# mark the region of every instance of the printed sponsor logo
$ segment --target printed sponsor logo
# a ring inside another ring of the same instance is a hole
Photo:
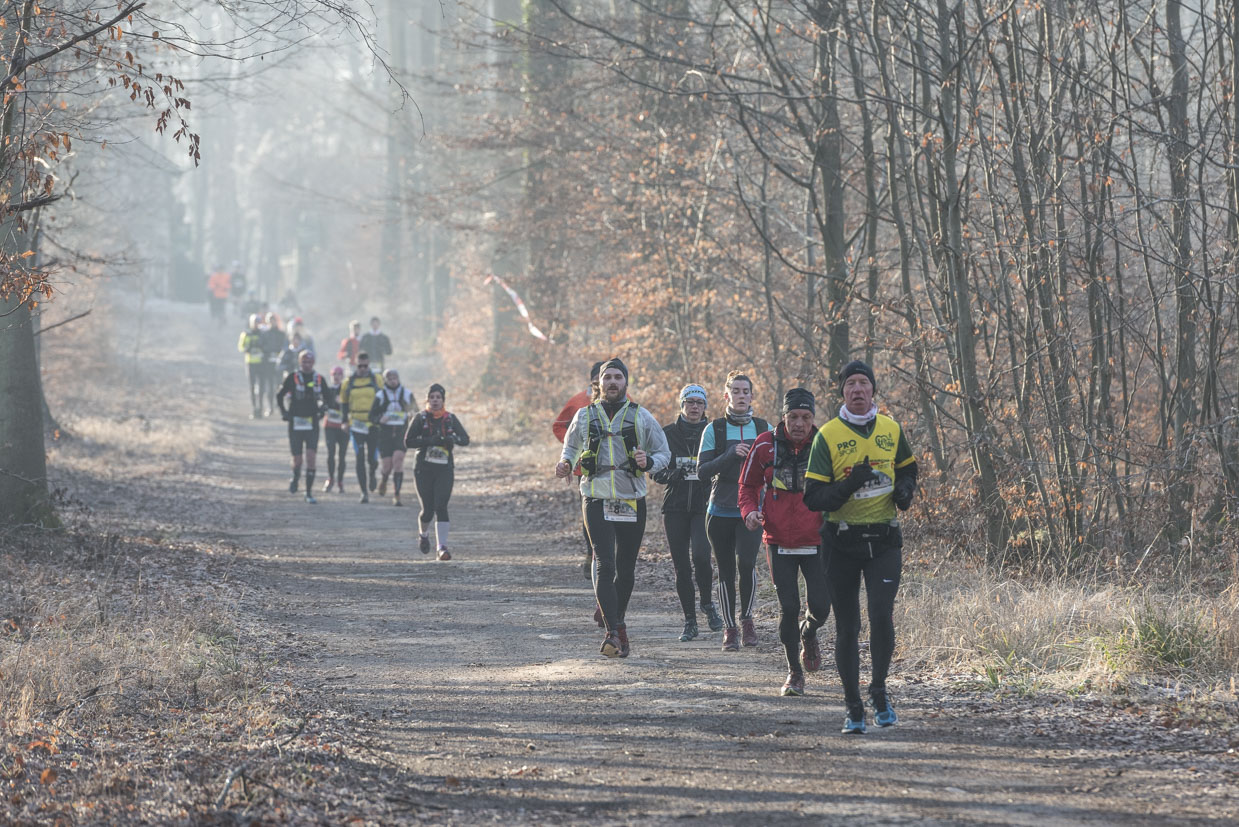
[[[893,437],[888,434],[880,434],[875,437],[875,444],[881,449],[885,451],[891,451],[894,447]]]

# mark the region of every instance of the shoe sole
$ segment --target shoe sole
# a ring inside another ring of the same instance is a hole
[[[804,692],[789,687],[785,687],[780,691],[780,695],[784,697],[804,697]]]
[[[600,651],[605,656],[609,658],[617,658],[621,655],[618,646],[607,643],[604,643]]]
[[[862,735],[866,734],[866,730],[862,728],[843,728],[841,731],[842,734],[847,735]]]
[[[893,726],[898,722],[897,716],[892,719],[888,721],[878,720],[875,715],[875,724],[879,727],[883,728]]]

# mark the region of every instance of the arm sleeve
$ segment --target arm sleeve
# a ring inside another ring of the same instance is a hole
[[[288,411],[285,404],[285,397],[292,392],[292,386],[293,378],[290,374],[283,382],[276,396],[276,401],[282,415],[287,415]]]
[[[469,444],[470,440],[469,436],[458,419],[455,414],[451,414],[451,422],[453,430],[454,440],[457,445],[466,446]]]
[[[772,443],[760,434],[742,467],[739,480],[738,503],[742,518],[759,509],[760,493],[765,484],[765,472],[770,460]]]
[[[804,503],[811,511],[828,512],[838,510],[850,498],[850,492],[843,491],[843,483],[835,481],[833,477],[833,462],[828,444],[820,430],[815,434],[810,450],[810,454],[805,481]]]
[[[422,432],[421,421],[421,412],[409,418],[404,438],[404,444],[406,448],[416,450],[422,448],[421,436]]]
[[[378,423],[384,411],[385,406],[379,393],[376,393],[368,415],[368,420],[372,423]]]
[[[564,439],[560,460],[575,466],[583,446],[583,440],[581,432],[581,423],[586,407],[576,412],[568,426]]]
[[[668,441],[669,458],[667,466],[660,470],[651,474],[655,482],[665,485],[672,483],[671,476],[675,469],[674,461],[677,456],[675,452],[670,446],[670,440],[668,437],[668,433],[671,426],[663,427],[664,438]]]
[[[707,425],[702,434],[702,439],[698,459],[698,475],[701,480],[710,480],[729,468],[733,464],[741,462],[740,458],[735,454],[734,450],[728,451],[725,446],[721,449],[716,447],[714,443],[714,428],[712,423]]]
[[[646,443],[644,447],[652,463],[646,472],[658,472],[666,468],[670,461],[671,455],[665,434],[651,413],[642,406],[641,411],[641,441]]]

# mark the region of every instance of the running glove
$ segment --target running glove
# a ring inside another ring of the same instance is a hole
[[[849,475],[845,478],[843,488],[849,496],[857,491],[866,484],[874,480],[877,476],[869,463],[869,458],[867,455],[862,462],[858,463],[853,466]]]
[[[892,494],[892,500],[899,510],[906,511],[911,505],[916,485],[916,481],[915,477],[907,476],[896,480]]]

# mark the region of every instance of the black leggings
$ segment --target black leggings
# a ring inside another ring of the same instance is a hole
[[[756,561],[761,541],[761,529],[750,531],[745,527],[742,518],[707,515],[706,520],[707,535],[713,551],[718,571],[718,599],[727,629],[736,627],[736,596],[737,562],[739,569],[740,617],[749,619],[752,615],[756,594]]]
[[[424,527],[432,521],[449,522],[448,505],[454,483],[454,468],[450,465],[439,465],[431,463],[419,462],[414,465],[414,480],[421,508],[419,520]]]
[[[610,522],[603,518],[603,500],[586,498],[583,502],[583,518],[593,551],[593,579],[595,594],[608,632],[624,626],[626,611],[635,584],[635,567],[646,524],[646,504],[644,498],[637,500],[637,522]]]
[[[830,603],[821,551],[811,555],[794,555],[780,554],[778,545],[767,544],[767,561],[780,605],[779,636],[784,648],[789,671],[802,672],[799,654],[800,622],[800,593],[799,574],[803,574],[808,608],[806,618],[809,630],[816,632],[829,617]]]
[[[665,530],[676,576],[675,584],[685,618],[695,618],[694,591],[694,574],[701,605],[710,604],[713,581],[713,570],[704,514],[672,513],[663,514]]]
[[[324,427],[327,449],[328,479],[338,479],[342,481],[346,470],[346,459],[349,440],[349,432],[343,428]]]
[[[852,706],[861,703],[859,684],[859,656],[858,639],[860,627],[859,589],[862,575],[865,583],[870,631],[870,650],[872,662],[871,689],[884,689],[895,644],[893,609],[901,575],[902,559],[902,545],[876,545],[862,544],[854,548],[831,547],[829,540],[825,550],[825,574],[836,619],[836,661],[847,705]]]
[[[263,391],[264,387],[263,379],[264,375],[264,367],[262,363],[247,363],[247,371],[250,390],[251,404],[253,411],[257,413],[261,412],[264,399]]]
[[[374,472],[378,465],[378,431],[377,427],[371,427],[368,433],[363,434],[355,431],[350,431],[354,449],[355,456],[356,474],[363,494],[369,491],[367,475],[367,460],[369,465],[370,473]]]

